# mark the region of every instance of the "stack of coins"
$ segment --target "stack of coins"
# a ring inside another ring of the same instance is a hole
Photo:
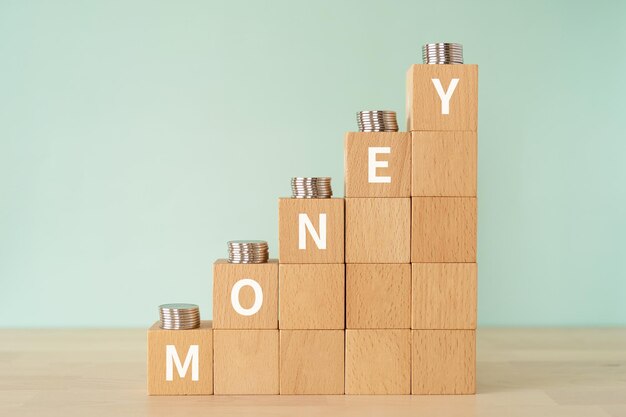
[[[164,304],[159,306],[160,320],[160,326],[162,329],[173,330],[183,330],[194,329],[200,327],[200,319],[199,306],[192,304],[176,303],[178,304]]]
[[[398,132],[398,126],[395,111],[388,111],[380,110],[378,111],[363,111],[357,112],[357,119],[358,127],[360,132]]]
[[[256,240],[237,240],[227,242],[229,257],[227,262],[234,263],[241,263],[245,264],[252,263],[267,263],[269,258],[269,253],[268,244],[266,241]]]
[[[453,43],[433,43],[423,45],[423,64],[463,64],[463,47],[461,44]]]
[[[332,196],[331,177],[293,177],[291,181],[292,189],[292,198],[331,198]]]

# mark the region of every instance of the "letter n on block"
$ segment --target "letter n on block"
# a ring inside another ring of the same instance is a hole
[[[280,198],[279,203],[279,257],[281,263],[344,263],[344,200],[335,198],[327,199],[306,199]]]
[[[348,132],[345,137],[345,197],[410,197],[411,175],[411,155],[410,132]]]
[[[231,263],[221,258],[214,263],[213,272],[213,328],[218,329],[278,329],[278,264],[277,260],[271,260],[267,263],[253,264],[241,264]]]
[[[188,330],[169,330],[161,329],[158,321],[148,331],[148,361],[148,395],[206,395],[213,394],[213,329],[210,321],[202,321],[200,328]]]

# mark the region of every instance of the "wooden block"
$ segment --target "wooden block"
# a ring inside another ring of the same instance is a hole
[[[160,322],[156,322],[147,332],[147,387],[149,395],[208,395],[213,393],[213,332],[211,321],[202,321],[200,328],[189,330],[168,330],[160,329]]]
[[[279,258],[281,263],[344,263],[344,199],[337,198],[325,199],[306,199],[280,198],[279,203]]]
[[[476,131],[478,114],[478,65],[439,65],[417,64],[411,66],[407,74],[407,131]],[[438,86],[441,92],[436,91]]]
[[[417,263],[412,265],[412,329],[476,329],[477,305],[477,263]]]
[[[344,330],[280,330],[280,394],[344,394]]]
[[[214,330],[214,346],[215,394],[237,395],[258,394],[279,394],[279,337],[278,330]]]
[[[411,155],[410,132],[347,132],[345,138],[345,151],[344,155],[345,167],[345,197],[410,197],[410,177]]]
[[[411,205],[409,198],[346,198],[346,263],[410,263]]]
[[[412,196],[464,196],[476,197],[477,167],[477,133],[469,131],[442,132],[423,132],[412,132]]]
[[[411,324],[411,264],[346,264],[346,328],[351,329],[409,329]]]
[[[346,394],[410,394],[411,390],[411,330],[405,329],[389,330],[346,330],[346,347],[345,388]]]
[[[475,330],[412,330],[413,335],[412,346],[412,394],[475,394],[476,367],[476,335]]]
[[[221,259],[214,262],[213,273],[213,325],[215,329],[278,329],[278,261],[274,260],[261,264],[237,264]],[[234,300],[238,300],[238,304],[234,304]],[[261,304],[257,303],[262,300]]]
[[[411,261],[415,263],[428,262],[476,262],[476,220],[477,216],[476,209],[476,198],[468,197],[412,197]]]
[[[345,264],[281,264],[279,268],[280,329],[345,329]]]

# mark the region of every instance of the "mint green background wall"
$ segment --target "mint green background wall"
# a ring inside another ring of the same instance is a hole
[[[420,62],[422,42],[448,40],[464,43],[466,62],[480,64],[479,188],[479,321],[481,325],[626,325],[626,133],[624,129],[626,83],[626,2],[360,1],[184,2],[0,1],[0,326],[146,326],[157,318],[156,306],[162,302],[186,301],[199,303],[206,319],[211,311],[211,262],[225,254],[227,239],[266,238],[277,255],[277,197],[289,194],[289,178],[294,175],[332,175],[337,196],[343,195],[343,132],[356,129],[354,112],[363,109],[396,109],[404,119],[405,72],[411,63]]]

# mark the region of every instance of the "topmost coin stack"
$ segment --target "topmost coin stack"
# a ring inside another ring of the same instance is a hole
[[[475,392],[475,339],[477,292],[476,237],[477,66],[464,64],[462,45],[452,43],[424,44],[422,64],[411,65],[407,78],[407,131],[399,131],[394,110],[358,111],[354,130],[345,134],[345,198],[333,198],[330,177],[292,177],[291,195],[279,199],[279,262],[270,259],[266,241],[230,241],[228,259],[218,259],[213,266],[213,323],[184,331],[152,328],[149,334],[149,389],[152,394],[279,394],[469,394]],[[173,328],[195,320],[163,310],[162,319]]]

